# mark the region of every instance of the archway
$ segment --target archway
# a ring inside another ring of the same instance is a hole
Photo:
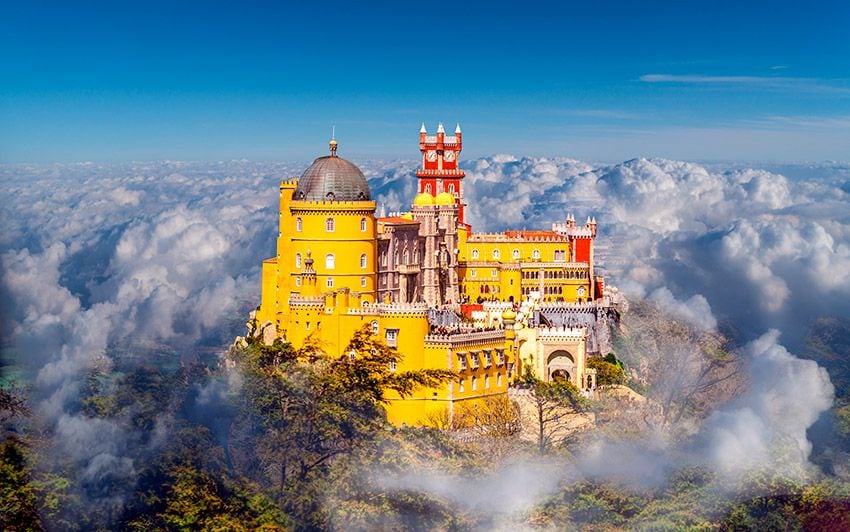
[[[572,382],[571,376],[574,372],[575,360],[571,353],[563,349],[559,349],[549,354],[547,358],[547,373],[549,381],[558,380],[564,380]]]

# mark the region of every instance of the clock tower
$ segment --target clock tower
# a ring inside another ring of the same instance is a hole
[[[419,183],[418,188],[419,193],[426,192],[435,196],[445,191],[455,197],[455,202],[458,206],[458,222],[465,225],[464,213],[465,204],[463,200],[462,183],[465,173],[459,168],[458,161],[462,146],[462,133],[458,123],[454,136],[446,136],[442,122],[438,126],[436,136],[428,136],[424,122],[420,130],[420,150],[422,154],[422,167],[415,173]]]

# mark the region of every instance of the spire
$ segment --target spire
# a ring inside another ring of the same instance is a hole
[[[335,126],[332,126],[332,137],[329,143],[330,153],[331,157],[336,157],[337,155],[337,150],[338,144],[335,138]]]
[[[426,133],[426,127],[423,121],[420,129],[420,133]]]
[[[438,125],[437,132],[438,134],[443,133],[445,133],[443,124],[440,122]]]
[[[462,132],[459,123],[457,123],[455,133],[457,134],[461,134]]]
[[[385,203],[382,202],[381,204],[381,208],[379,213],[379,217],[382,218],[386,217],[386,207]]]
[[[589,215],[586,220],[586,225],[590,225],[591,221],[591,219]]]

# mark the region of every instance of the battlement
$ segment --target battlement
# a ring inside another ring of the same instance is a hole
[[[326,211],[324,210],[359,212],[374,212],[377,205],[375,201],[337,201],[323,200],[319,201],[299,200],[293,200],[290,204],[290,208],[294,211]]]
[[[463,329],[459,329],[452,331],[430,333],[425,336],[425,343],[443,345],[454,347],[460,346],[467,347],[483,344],[504,341],[505,334],[503,329],[495,329],[479,331],[466,331]]]
[[[347,313],[351,315],[358,315],[381,316],[385,315],[402,316],[407,315],[420,317],[425,316],[428,310],[428,306],[424,303],[376,303],[372,304],[364,303],[359,307],[351,307],[347,309]]]
[[[584,327],[570,327],[563,326],[559,327],[538,327],[537,329],[539,338],[544,341],[583,341],[587,335],[587,329]]]
[[[280,190],[293,190],[297,188],[298,182],[298,177],[294,178],[286,179],[280,181]]]

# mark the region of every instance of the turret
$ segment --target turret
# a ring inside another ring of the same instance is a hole
[[[313,267],[314,261],[312,258],[310,249],[308,249],[306,259],[304,262],[305,268],[301,274],[302,284],[302,289],[301,294],[306,297],[314,297],[319,295],[316,272]]]
[[[425,124],[423,122],[420,129],[420,145],[423,146],[425,145],[427,132]]]
[[[442,123],[441,121],[438,125],[437,132],[437,142],[438,146],[442,146],[445,136],[445,131]]]
[[[594,237],[596,236],[597,228],[597,223],[595,217],[591,217],[589,222],[588,225],[591,231],[592,236]]]
[[[462,143],[462,132],[459,123],[457,123],[455,131],[456,141],[458,145],[458,151],[460,151]]]

